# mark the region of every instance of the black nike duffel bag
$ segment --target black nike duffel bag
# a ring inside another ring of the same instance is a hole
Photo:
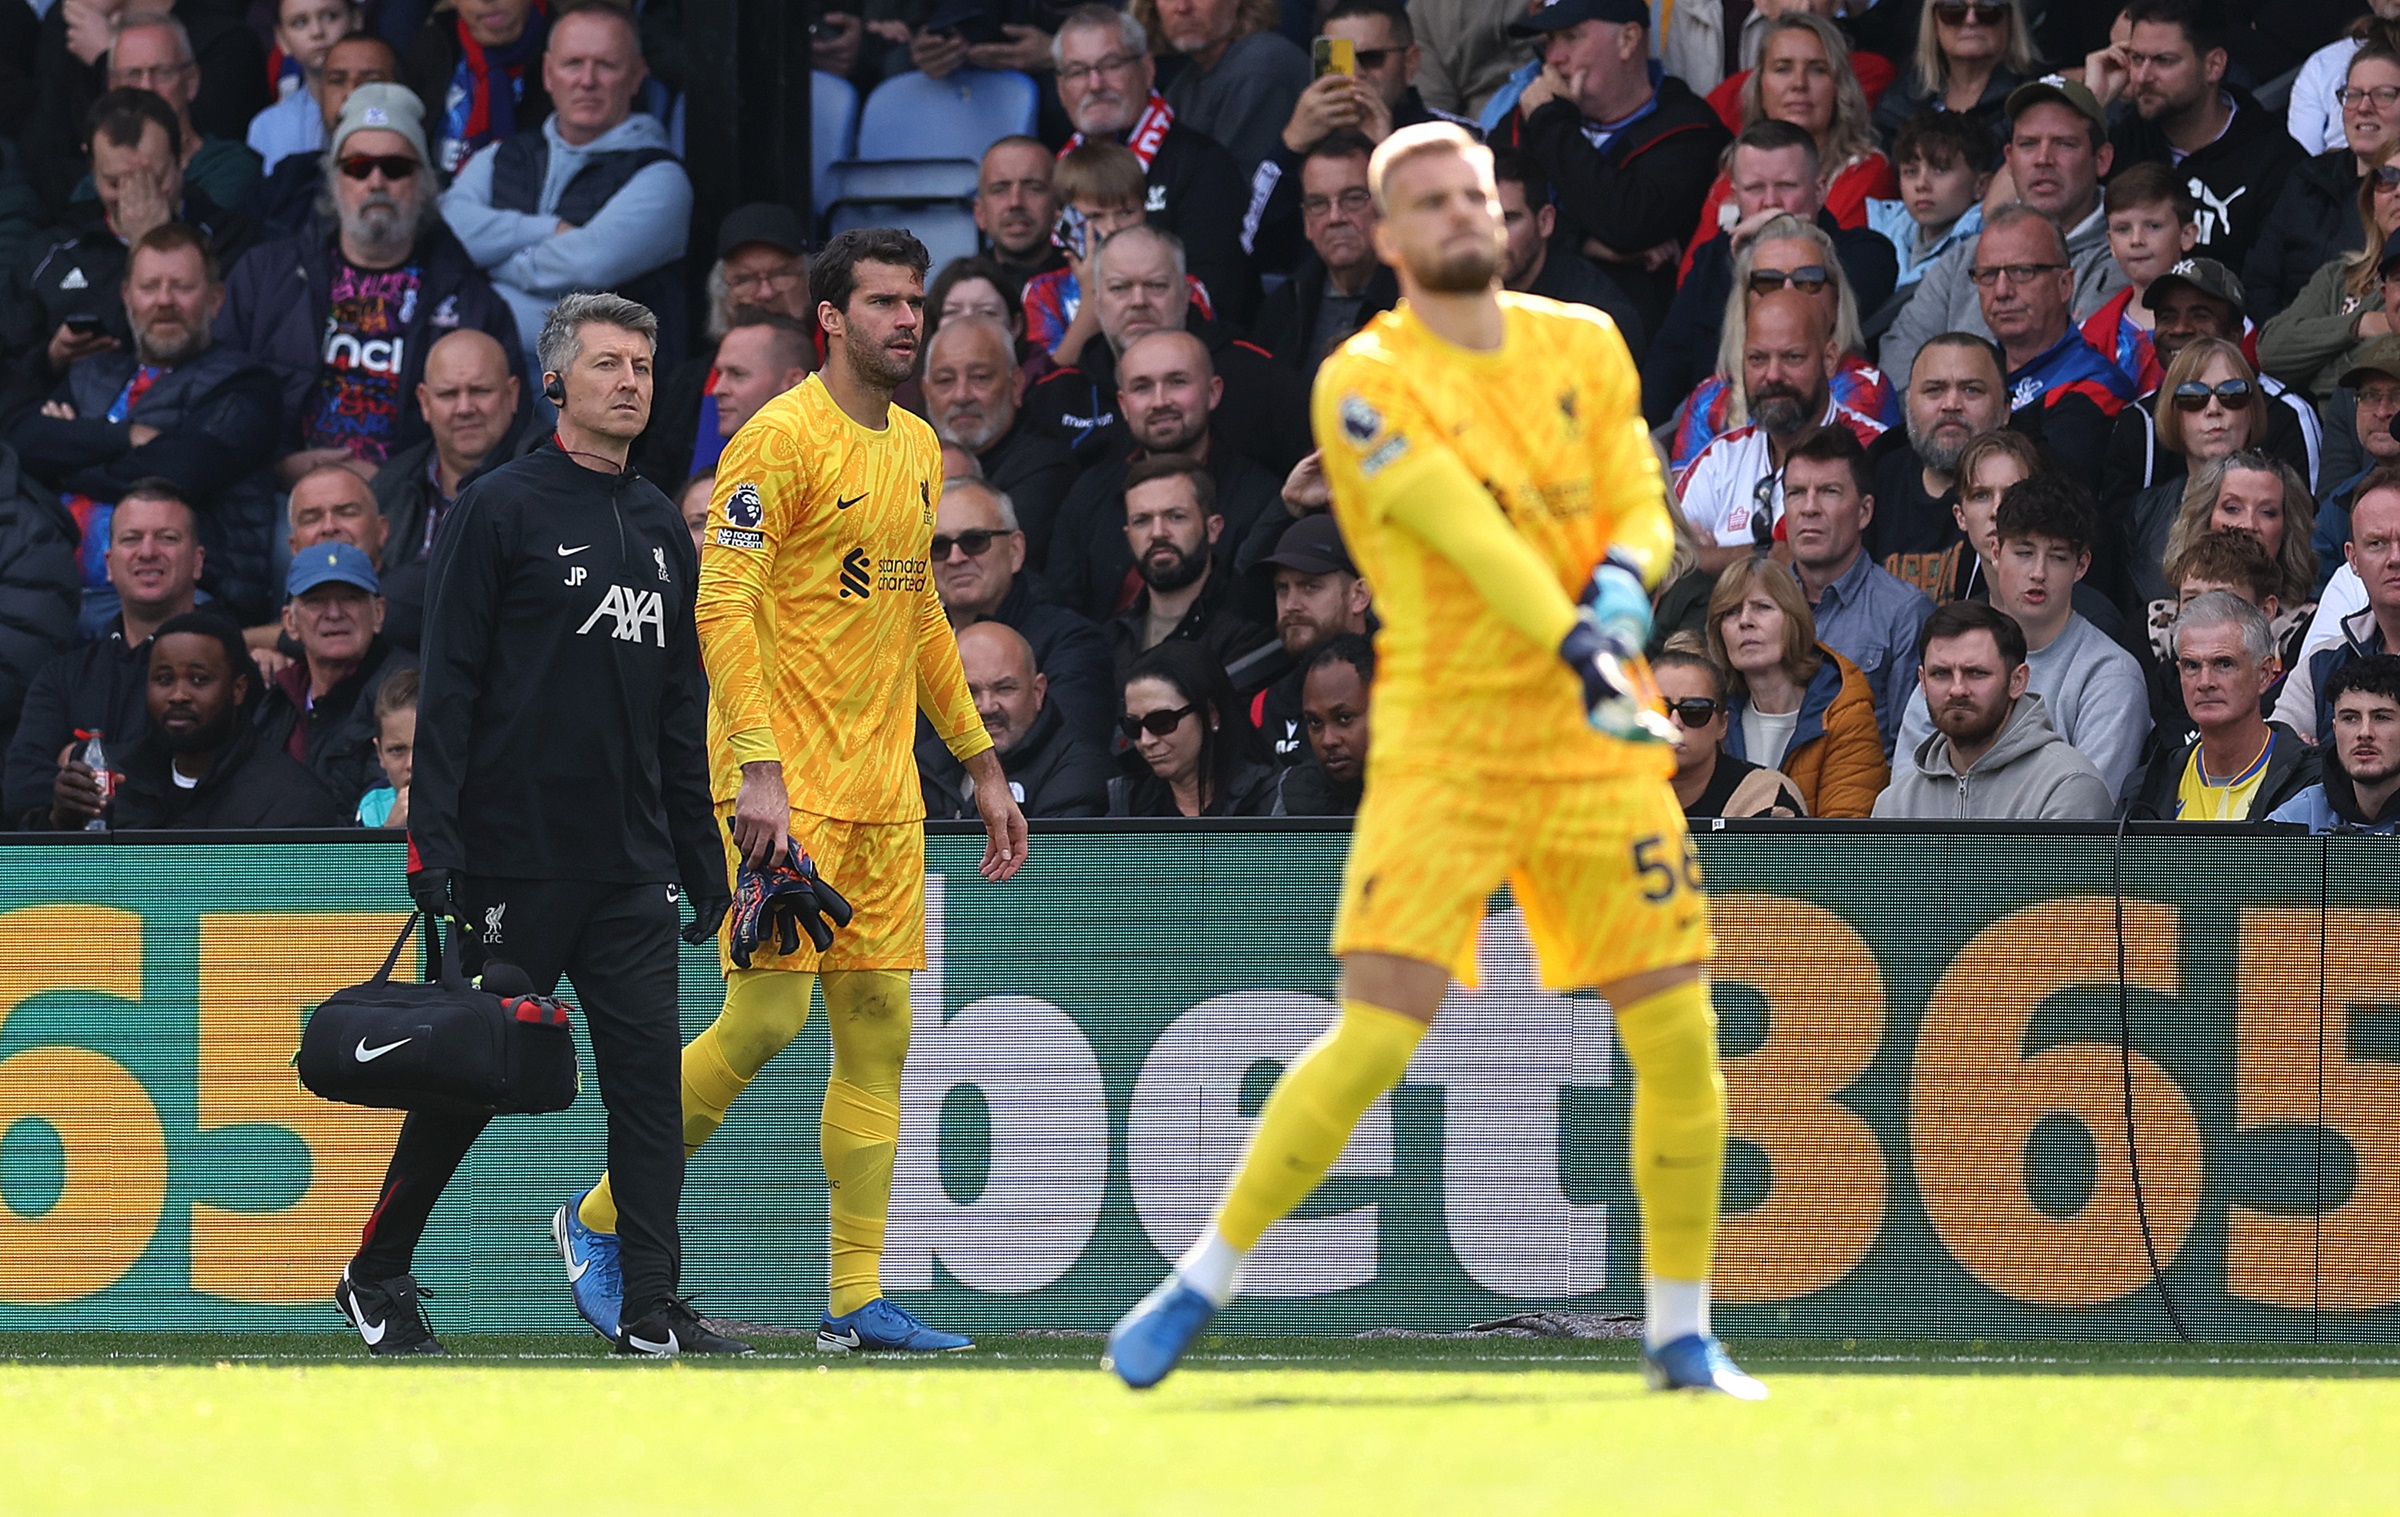
[[[478,983],[470,983],[461,971],[457,930],[444,937],[438,921],[413,915],[374,978],[330,995],[308,1018],[294,1063],[303,1086],[328,1101],[379,1108],[467,1115],[530,1114],[564,1110],[575,1101],[580,1085],[569,1005],[534,994],[521,969],[493,961]],[[424,983],[393,982],[392,970],[419,921],[423,919],[440,968],[437,978]]]

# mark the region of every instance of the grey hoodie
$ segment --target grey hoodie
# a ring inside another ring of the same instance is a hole
[[[2029,693],[2043,697],[2051,725],[2094,764],[2112,795],[2121,793],[2139,761],[2151,724],[2147,683],[2135,658],[2077,613],[2054,640],[2028,655]],[[1897,752],[1915,752],[1935,727],[1921,686],[1909,699],[1901,717]]]
[[[2093,763],[2054,730],[2041,696],[2028,692],[2017,701],[1992,748],[1961,774],[1955,769],[1949,740],[1937,731],[1917,744],[1872,808],[1877,819],[1944,820],[2062,820],[2107,818],[2114,812],[2113,796]]]

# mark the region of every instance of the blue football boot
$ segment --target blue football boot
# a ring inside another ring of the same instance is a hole
[[[1642,1358],[1644,1378],[1652,1390],[1718,1393],[1747,1401],[1768,1400],[1769,1388],[1734,1364],[1719,1341],[1710,1335],[1690,1334],[1652,1350],[1645,1348]]]
[[[619,1339],[623,1291],[619,1240],[615,1234],[596,1231],[580,1222],[579,1211],[582,1195],[559,1207],[552,1220],[552,1236],[561,1255],[577,1312],[601,1336],[614,1343]]]
[[[1109,1335],[1102,1367],[1113,1370],[1131,1389],[1147,1389],[1164,1380],[1208,1326],[1217,1308],[1205,1295],[1185,1283],[1180,1274],[1173,1273],[1118,1322]]]
[[[816,1339],[817,1351],[831,1353],[868,1352],[926,1353],[956,1352],[974,1348],[972,1339],[933,1328],[879,1296],[862,1308],[838,1318],[828,1315],[821,1320]]]

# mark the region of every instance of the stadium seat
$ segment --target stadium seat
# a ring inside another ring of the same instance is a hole
[[[853,152],[858,112],[858,95],[855,87],[845,78],[821,70],[811,73],[811,183],[815,214],[822,216],[837,196],[839,175],[836,166]]]
[[[948,158],[978,161],[992,142],[1003,136],[1033,132],[1038,104],[1038,89],[1030,77],[1022,72],[963,69],[937,81],[912,71],[886,80],[868,96],[859,120],[856,157],[867,160]]]

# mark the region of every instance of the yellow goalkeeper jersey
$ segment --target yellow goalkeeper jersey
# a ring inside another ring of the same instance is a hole
[[[1488,354],[1461,348],[1434,335],[1405,306],[1377,317],[1324,362],[1313,385],[1312,418],[1339,526],[1353,559],[1371,586],[1378,617],[1372,768],[1545,778],[1672,772],[1672,756],[1663,745],[1637,746],[1596,734],[1587,721],[1577,680],[1555,654],[1505,622],[1456,566],[1388,517],[1390,502],[1446,454],[1465,464],[1573,600],[1613,546],[1628,552],[1654,578],[1672,557],[1673,539],[1658,465],[1640,416],[1638,374],[1613,323],[1590,308],[1504,292],[1505,342]]]
[[[814,815],[860,822],[908,822],[924,816],[912,741],[920,707],[955,755],[964,759],[991,747],[966,685],[954,637],[929,574],[929,546],[942,479],[939,443],[925,421],[894,406],[882,432],[862,427],[842,410],[815,375],[767,404],[724,446],[703,544],[695,615],[711,688],[708,736],[714,797],[733,800],[744,761],[779,760],[794,808]]]

